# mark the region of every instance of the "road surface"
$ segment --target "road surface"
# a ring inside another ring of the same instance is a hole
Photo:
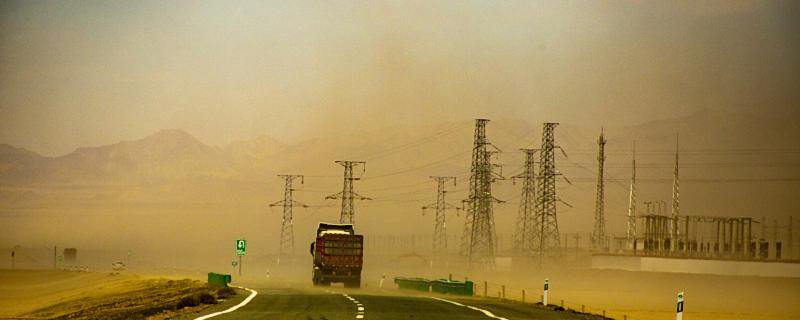
[[[435,296],[439,299],[414,293],[394,290],[347,290],[343,288],[257,288],[251,287],[259,293],[250,303],[231,313],[212,318],[215,319],[260,319],[281,320],[285,319],[306,320],[331,320],[374,319],[401,320],[419,319],[446,320],[529,319],[601,319],[599,317],[570,312],[558,312],[527,304],[489,299],[458,298],[453,296]]]

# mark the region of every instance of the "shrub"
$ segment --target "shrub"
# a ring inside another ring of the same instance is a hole
[[[199,305],[200,303],[197,298],[198,297],[192,296],[188,296],[180,299],[176,306],[176,309],[182,309],[186,307],[194,307]]]
[[[216,304],[217,302],[216,298],[210,294],[206,292],[197,295],[197,299],[200,303],[205,304]]]
[[[219,288],[216,292],[216,295],[218,299],[226,299],[228,298],[236,295],[236,291],[233,288],[227,287],[223,288]]]

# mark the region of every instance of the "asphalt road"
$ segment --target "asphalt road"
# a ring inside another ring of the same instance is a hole
[[[438,296],[444,301],[421,295],[394,290],[381,292],[365,290],[346,290],[342,288],[319,289],[311,288],[254,288],[259,294],[249,304],[234,312],[217,317],[213,319],[272,319],[321,320],[384,319],[391,320],[426,319],[439,320],[506,319],[510,320],[525,319],[600,319],[598,317],[569,312],[561,312],[544,309],[533,305],[488,299],[459,299],[452,296]]]

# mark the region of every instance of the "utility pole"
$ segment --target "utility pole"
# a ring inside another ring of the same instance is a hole
[[[493,170],[500,167],[491,163],[491,156],[500,151],[491,144],[486,137],[485,127],[489,119],[476,119],[470,181],[470,193],[466,201],[467,213],[462,241],[462,254],[466,254],[469,263],[480,262],[490,269],[494,268],[495,241],[496,233],[494,226],[493,203],[501,201],[493,197],[491,186],[494,181],[504,178]],[[487,150],[490,146],[495,150]]]
[[[601,127],[601,133],[597,141],[599,149],[598,150],[598,173],[596,195],[596,200],[594,228],[592,235],[592,249],[595,251],[607,251],[605,229],[604,206],[604,160],[605,162],[604,148],[607,141],[604,137],[604,131]]]
[[[542,264],[545,254],[560,256],[560,239],[557,218],[557,211],[556,202],[561,200],[556,195],[555,181],[556,177],[561,174],[557,172],[555,165],[555,157],[554,150],[561,147],[555,145],[554,132],[557,123],[543,123],[542,145],[540,149],[539,172],[537,179],[537,199],[535,208],[534,229],[535,227],[534,240],[534,251],[538,252],[540,265]]]
[[[627,235],[628,244],[632,250],[636,250],[636,180],[636,166],[635,141],[633,142],[632,165],[632,173],[630,185],[629,201],[629,205],[627,219],[627,230],[626,237]]]
[[[361,179],[359,178],[353,178],[353,167],[355,166],[362,165],[362,173],[364,172],[365,162],[363,161],[335,161],[335,163],[342,165],[344,168],[344,176],[343,189],[341,192],[327,196],[325,199],[341,199],[342,201],[340,219],[339,223],[355,224],[355,219],[354,200],[372,200],[371,198],[365,197],[360,195],[353,190],[353,181]]]
[[[677,247],[677,240],[679,236],[678,230],[679,208],[679,137],[676,132],[676,142],[675,161],[673,182],[672,195],[672,212],[670,243],[670,251],[676,251]],[[686,229],[685,232],[689,232]]]
[[[534,230],[534,212],[536,197],[536,178],[535,157],[536,149],[521,149],[526,155],[524,170],[522,173],[512,177],[512,183],[519,179],[523,180],[521,199],[517,220],[514,247],[516,252],[521,255],[528,255],[532,254]]]
[[[778,221],[779,220],[775,219],[773,221],[773,242],[775,247],[777,248],[777,243],[779,240],[779,226]]]
[[[283,211],[280,238],[278,257],[278,266],[282,258],[288,256],[293,257],[295,253],[294,248],[293,219],[293,206],[299,206],[305,208],[309,206],[293,200],[293,181],[299,179],[301,184],[305,183],[303,175],[277,175],[284,179],[284,199],[273,203],[269,204],[270,207],[279,206],[283,206]]]
[[[452,180],[455,187],[456,183],[456,177],[448,176],[431,176],[430,178],[435,180],[437,183],[437,199],[436,203],[430,204],[422,207],[423,213],[424,215],[424,210],[434,208],[436,209],[435,224],[433,240],[433,252],[438,255],[442,255],[447,253],[446,212],[445,214],[446,209],[454,209],[458,210],[459,208],[445,201],[446,192],[445,187],[448,181]]]
[[[787,229],[788,231],[787,239],[788,243],[788,254],[787,256],[791,259],[795,258],[794,257],[794,253],[793,232],[793,226],[792,224],[793,220],[792,216],[789,216],[788,227]]]

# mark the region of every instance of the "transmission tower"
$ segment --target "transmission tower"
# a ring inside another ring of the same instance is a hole
[[[626,234],[628,243],[630,249],[635,250],[636,248],[636,179],[636,166],[635,141],[633,142],[632,165],[632,173],[630,185],[629,201],[629,205],[627,219],[627,230]]]
[[[355,166],[362,165],[362,174],[364,171],[365,161],[334,161],[344,167],[343,190],[338,193],[326,196],[325,199],[342,199],[340,218],[339,222],[342,223],[355,224],[355,218],[354,200],[371,200],[371,198],[365,197],[360,195],[353,190],[353,181],[361,179],[359,178],[353,177],[353,167]]]
[[[292,211],[294,206],[299,206],[305,208],[309,206],[293,200],[293,181],[299,179],[301,184],[303,184],[303,175],[277,175],[284,179],[284,199],[273,203],[269,204],[270,207],[279,206],[283,206],[283,211],[280,238],[278,263],[280,264],[281,258],[294,255],[293,215]]]
[[[676,251],[677,247],[677,240],[679,236],[678,232],[679,206],[679,137],[676,133],[676,140],[675,163],[673,180],[672,197],[672,215],[671,234],[670,247],[671,251]]]
[[[601,133],[597,141],[599,149],[598,150],[598,172],[596,196],[595,218],[592,236],[592,245],[594,250],[607,251],[607,244],[605,230],[604,205],[604,160],[605,162],[604,148],[607,141],[604,136],[603,128],[601,129]]]
[[[543,127],[542,144],[540,149],[539,172],[537,179],[537,198],[535,210],[534,225],[535,231],[534,235],[533,250],[539,254],[539,262],[542,263],[545,255],[555,255],[560,256],[560,239],[557,218],[557,213],[556,202],[559,200],[556,194],[555,182],[556,176],[560,175],[555,168],[555,149],[560,147],[555,145],[554,132],[557,123],[544,123]]]
[[[448,176],[432,176],[429,178],[436,180],[437,184],[437,199],[436,203],[430,204],[422,207],[423,212],[428,209],[436,208],[435,224],[433,242],[433,252],[440,255],[447,253],[446,213],[446,209],[454,209],[458,210],[459,208],[445,201],[445,196],[447,192],[445,189],[446,184],[451,180],[453,181],[453,185],[456,186],[456,177]]]
[[[496,232],[494,226],[493,203],[501,201],[493,197],[491,185],[494,181],[504,178],[493,170],[500,167],[491,163],[491,156],[500,151],[486,139],[485,125],[490,120],[484,119],[476,119],[470,181],[470,196],[465,200],[467,211],[465,222],[464,235],[462,239],[462,254],[466,255],[470,264],[474,262],[482,263],[490,269],[494,267],[494,257]],[[489,146],[494,150],[488,150]]]
[[[534,224],[534,210],[536,198],[536,186],[535,157],[536,149],[521,149],[526,155],[524,170],[521,174],[512,177],[512,183],[521,178],[523,182],[522,186],[521,201],[519,208],[514,242],[515,250],[518,254],[524,255],[528,255],[532,253],[534,232],[533,228]]]

